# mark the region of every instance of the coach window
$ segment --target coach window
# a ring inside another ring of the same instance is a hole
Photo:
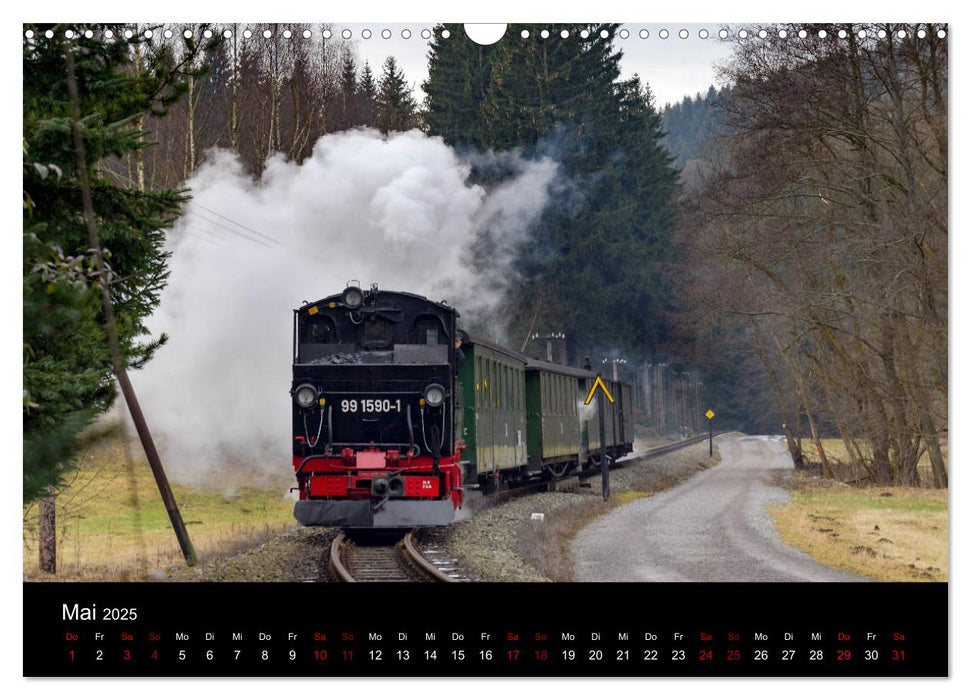
[[[499,387],[498,364],[494,359],[490,364],[490,396],[492,409],[498,407],[498,391]]]
[[[517,406],[517,384],[516,379],[517,377],[515,368],[511,367],[509,371],[510,379],[510,408],[515,410]]]
[[[508,410],[512,405],[510,393],[511,389],[510,374],[510,369],[508,366],[504,366],[503,370],[504,380],[504,390],[503,397],[504,407]]]
[[[493,408],[494,376],[494,360],[487,360],[485,366],[486,372],[486,376],[483,383],[483,386],[486,391],[484,393],[484,405],[491,410]]]
[[[491,360],[489,364],[489,388],[490,408],[495,409],[497,400],[497,384],[498,380],[496,368],[497,364],[495,360]]]
[[[495,381],[495,385],[491,387],[493,394],[493,408],[498,408],[499,404],[501,385],[499,369],[499,365],[497,361],[492,361],[491,374]]]
[[[481,397],[482,358],[478,355],[475,359],[475,376],[474,374],[475,404],[476,408],[481,408],[481,402],[480,395]]]
[[[519,410],[519,388],[520,384],[518,370],[515,366],[511,371],[512,380],[513,384],[512,388],[513,396],[513,410]]]
[[[478,357],[474,359],[478,367],[479,376],[475,379],[475,405],[482,409],[484,403],[482,398],[484,394],[484,386],[482,383],[482,378],[485,377],[485,359]]]

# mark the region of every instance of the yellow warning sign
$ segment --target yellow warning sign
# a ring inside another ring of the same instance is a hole
[[[714,418],[715,414],[712,410],[709,409],[705,414],[706,417],[710,420]]]
[[[603,381],[601,376],[598,374],[585,400],[585,405],[589,405],[598,387],[601,389],[610,403],[614,403],[614,400]]]

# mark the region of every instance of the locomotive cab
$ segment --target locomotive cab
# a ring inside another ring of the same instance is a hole
[[[454,438],[456,367],[461,358],[454,346],[458,313],[452,308],[417,295],[349,285],[342,293],[306,304],[294,311],[293,375],[291,384],[293,461],[300,499],[295,506],[295,516],[302,525],[387,528],[447,524],[464,501],[460,460],[463,444]]]

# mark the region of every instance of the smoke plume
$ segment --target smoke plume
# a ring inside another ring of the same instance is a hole
[[[148,323],[152,333],[167,333],[171,339],[145,368],[132,376],[171,472],[181,480],[201,480],[214,468],[232,463],[288,474],[292,332],[292,310],[304,302],[339,292],[349,280],[448,300],[467,319],[487,312],[502,292],[516,248],[546,206],[558,166],[551,159],[526,160],[513,153],[473,157],[502,159],[508,178],[488,190],[469,183],[472,157],[460,157],[440,140],[415,131],[384,137],[374,131],[359,130],[324,136],[302,165],[271,157],[261,178],[255,182],[231,152],[214,150],[188,183],[192,198],[169,236],[171,276],[160,306]],[[492,242],[493,257],[484,279],[471,267],[469,250],[485,236]]]

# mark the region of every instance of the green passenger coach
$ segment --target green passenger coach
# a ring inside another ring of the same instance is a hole
[[[526,376],[528,451],[530,471],[545,471],[555,476],[560,476],[581,463],[582,456],[580,410],[584,396],[580,395],[579,382],[594,375],[586,370],[531,359],[527,361]]]
[[[486,491],[497,489],[504,483],[517,483],[537,474],[547,478],[561,476],[575,468],[589,466],[597,459],[600,442],[596,402],[588,406],[583,403],[597,375],[589,370],[533,359],[490,342],[465,337],[461,346],[465,359],[458,373],[456,411],[457,438],[466,444],[462,457],[465,482],[478,484]],[[633,433],[630,385],[604,380],[615,402],[606,402],[605,420],[607,451],[615,459],[632,451]]]
[[[498,485],[500,472],[508,472],[505,477],[520,476],[527,462],[526,403],[524,384],[525,357],[494,344],[478,340],[462,347],[467,357],[460,372],[462,436],[467,445],[462,461],[467,463],[466,481],[475,480],[487,488]]]

